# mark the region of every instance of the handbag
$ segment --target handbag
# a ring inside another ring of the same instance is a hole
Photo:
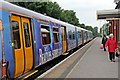
[[[101,44],[100,47],[100,49],[103,49],[103,44]]]
[[[116,53],[116,57],[119,57],[119,55],[117,51]]]

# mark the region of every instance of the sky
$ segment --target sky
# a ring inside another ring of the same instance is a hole
[[[92,26],[94,27],[96,26],[100,28],[105,22],[106,24],[106,21],[104,20],[100,21],[102,20],[98,20],[97,22],[96,11],[99,10],[103,10],[114,9],[116,5],[114,2],[114,0],[51,0],[56,2],[63,8],[61,9],[70,10],[74,10],[76,13],[76,15],[79,20],[80,24],[83,23],[86,25]]]

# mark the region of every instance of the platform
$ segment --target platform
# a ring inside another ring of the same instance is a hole
[[[42,75],[37,78],[113,78],[117,79],[118,77],[118,58],[116,58],[116,62],[110,62],[110,60],[108,58],[108,54],[107,50],[106,52],[100,49],[101,38],[96,38],[85,46],[84,47],[84,48],[79,50],[73,55],[68,59],[65,61],[60,63],[59,66],[55,67],[49,71]],[[84,52],[84,53],[82,57],[82,52]],[[73,61],[71,64],[70,61]],[[81,58],[80,56],[81,53]]]
[[[78,62],[74,67],[69,73],[66,77],[67,78],[118,78],[118,61],[117,58],[115,64],[114,62],[110,62],[108,58],[108,52],[106,52],[102,50],[99,48],[100,46],[101,39],[99,38],[97,38],[95,42],[93,44],[86,52],[84,55]]]

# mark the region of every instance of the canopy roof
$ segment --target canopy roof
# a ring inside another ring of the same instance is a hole
[[[110,10],[98,10],[97,13],[97,18],[98,20],[103,19],[107,20],[120,19],[120,9],[112,9]]]

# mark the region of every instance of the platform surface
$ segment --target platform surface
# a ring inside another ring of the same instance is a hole
[[[101,38],[97,38],[90,48],[87,50],[83,56],[78,62],[71,70],[66,77],[67,78],[118,78],[118,58],[116,58],[116,62],[110,62],[109,57],[108,59],[108,54],[107,50],[106,52],[101,49],[100,50]]]
[[[116,58],[116,62],[111,62],[108,57],[108,53],[107,51],[103,51],[101,48],[100,50],[101,38],[95,38],[95,39],[88,43],[77,51],[67,58],[54,67],[38,77],[37,78],[37,79],[41,78],[42,79],[47,78],[51,79],[50,78],[54,79],[52,78],[58,78],[71,79],[75,78],[79,79],[80,78],[84,80],[89,80],[87,79],[94,80],[118,80],[118,73],[120,70],[117,68],[119,67],[118,64],[120,61],[120,59]]]

